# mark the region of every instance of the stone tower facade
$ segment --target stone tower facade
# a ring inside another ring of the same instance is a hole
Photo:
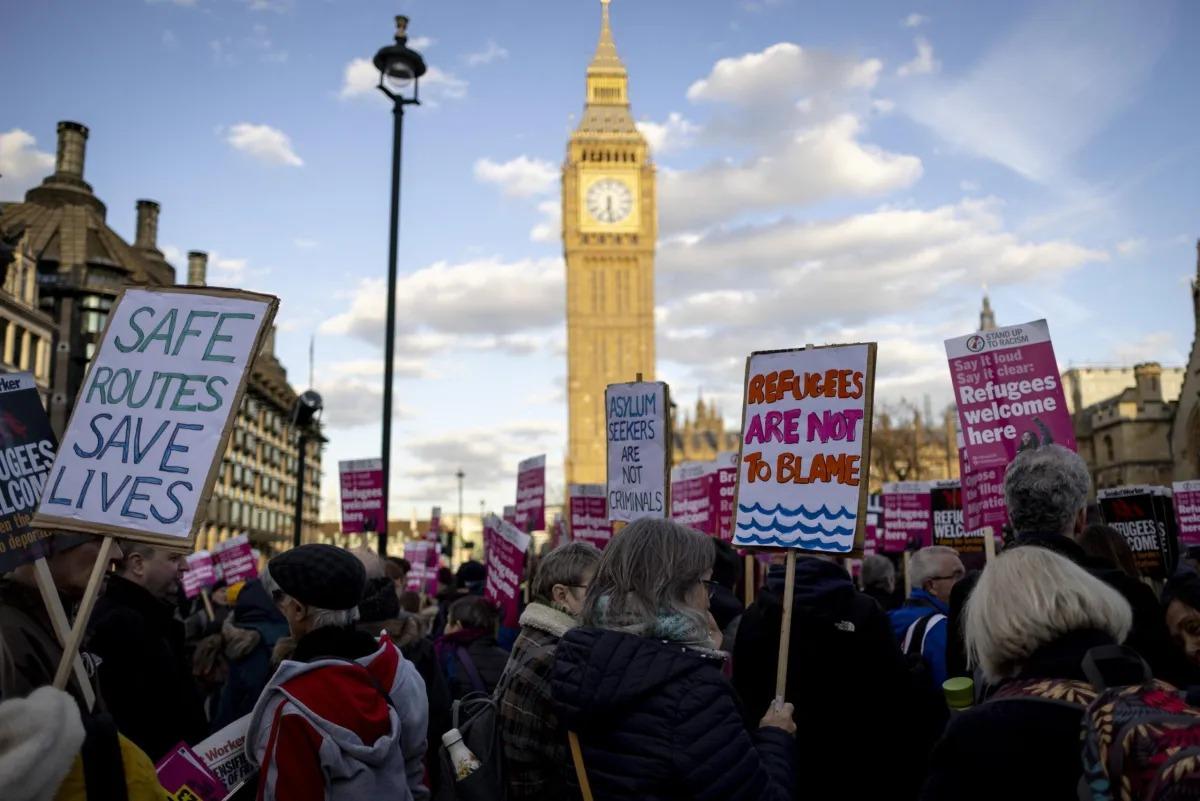
[[[603,483],[606,479],[604,390],[607,384],[633,381],[640,372],[644,380],[655,379],[654,306],[654,262],[657,231],[655,172],[646,140],[636,128],[629,104],[628,74],[617,53],[610,26],[609,0],[602,0],[602,22],[599,43],[587,71],[585,108],[580,123],[569,139],[562,183],[563,240],[566,265],[568,434],[566,476],[568,483]]]

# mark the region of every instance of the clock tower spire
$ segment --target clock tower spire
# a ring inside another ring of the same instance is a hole
[[[628,72],[617,52],[610,21],[610,0],[601,0],[601,31],[595,52],[586,72],[585,107],[578,126],[569,139],[563,170],[563,235],[567,296],[568,407],[569,425],[566,470],[568,483],[603,483],[606,478],[604,389],[608,384],[633,381],[640,372],[645,380],[653,380],[655,372],[654,313],[654,260],[657,231],[655,173],[646,141],[637,129],[630,109]]]

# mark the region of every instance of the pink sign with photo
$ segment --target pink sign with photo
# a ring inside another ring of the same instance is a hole
[[[569,527],[571,540],[588,542],[603,550],[612,538],[612,525],[607,516],[607,487],[603,484],[574,484],[569,486]]]

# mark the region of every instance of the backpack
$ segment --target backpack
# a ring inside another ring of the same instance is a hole
[[[1193,801],[1200,798],[1200,711],[1188,706],[1181,692],[1169,684],[1151,678],[1148,666],[1136,653],[1120,646],[1102,646],[1088,650],[1082,665],[1087,681],[1049,679],[1011,682],[1001,687],[988,703],[1007,700],[1031,700],[1068,706],[1081,711],[1082,773],[1077,795],[1081,801]]]
[[[505,801],[507,794],[507,782],[504,773],[504,754],[500,737],[498,696],[491,697],[481,693],[472,693],[452,704],[452,726],[458,729],[467,748],[475,755],[483,766],[462,781],[458,779],[447,748],[443,745],[439,746],[440,791],[438,801]]]

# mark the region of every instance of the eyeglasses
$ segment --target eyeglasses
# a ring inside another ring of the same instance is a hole
[[[708,599],[712,599],[718,586],[721,586],[715,580],[709,579],[701,579],[701,583],[705,585],[708,595]]]
[[[965,571],[954,571],[952,574],[944,576],[934,576],[927,579],[930,581],[936,581],[949,580],[958,581],[964,578],[965,574]]]
[[[576,588],[581,589],[586,591],[590,585],[586,584],[565,584],[561,585],[569,588]]]

